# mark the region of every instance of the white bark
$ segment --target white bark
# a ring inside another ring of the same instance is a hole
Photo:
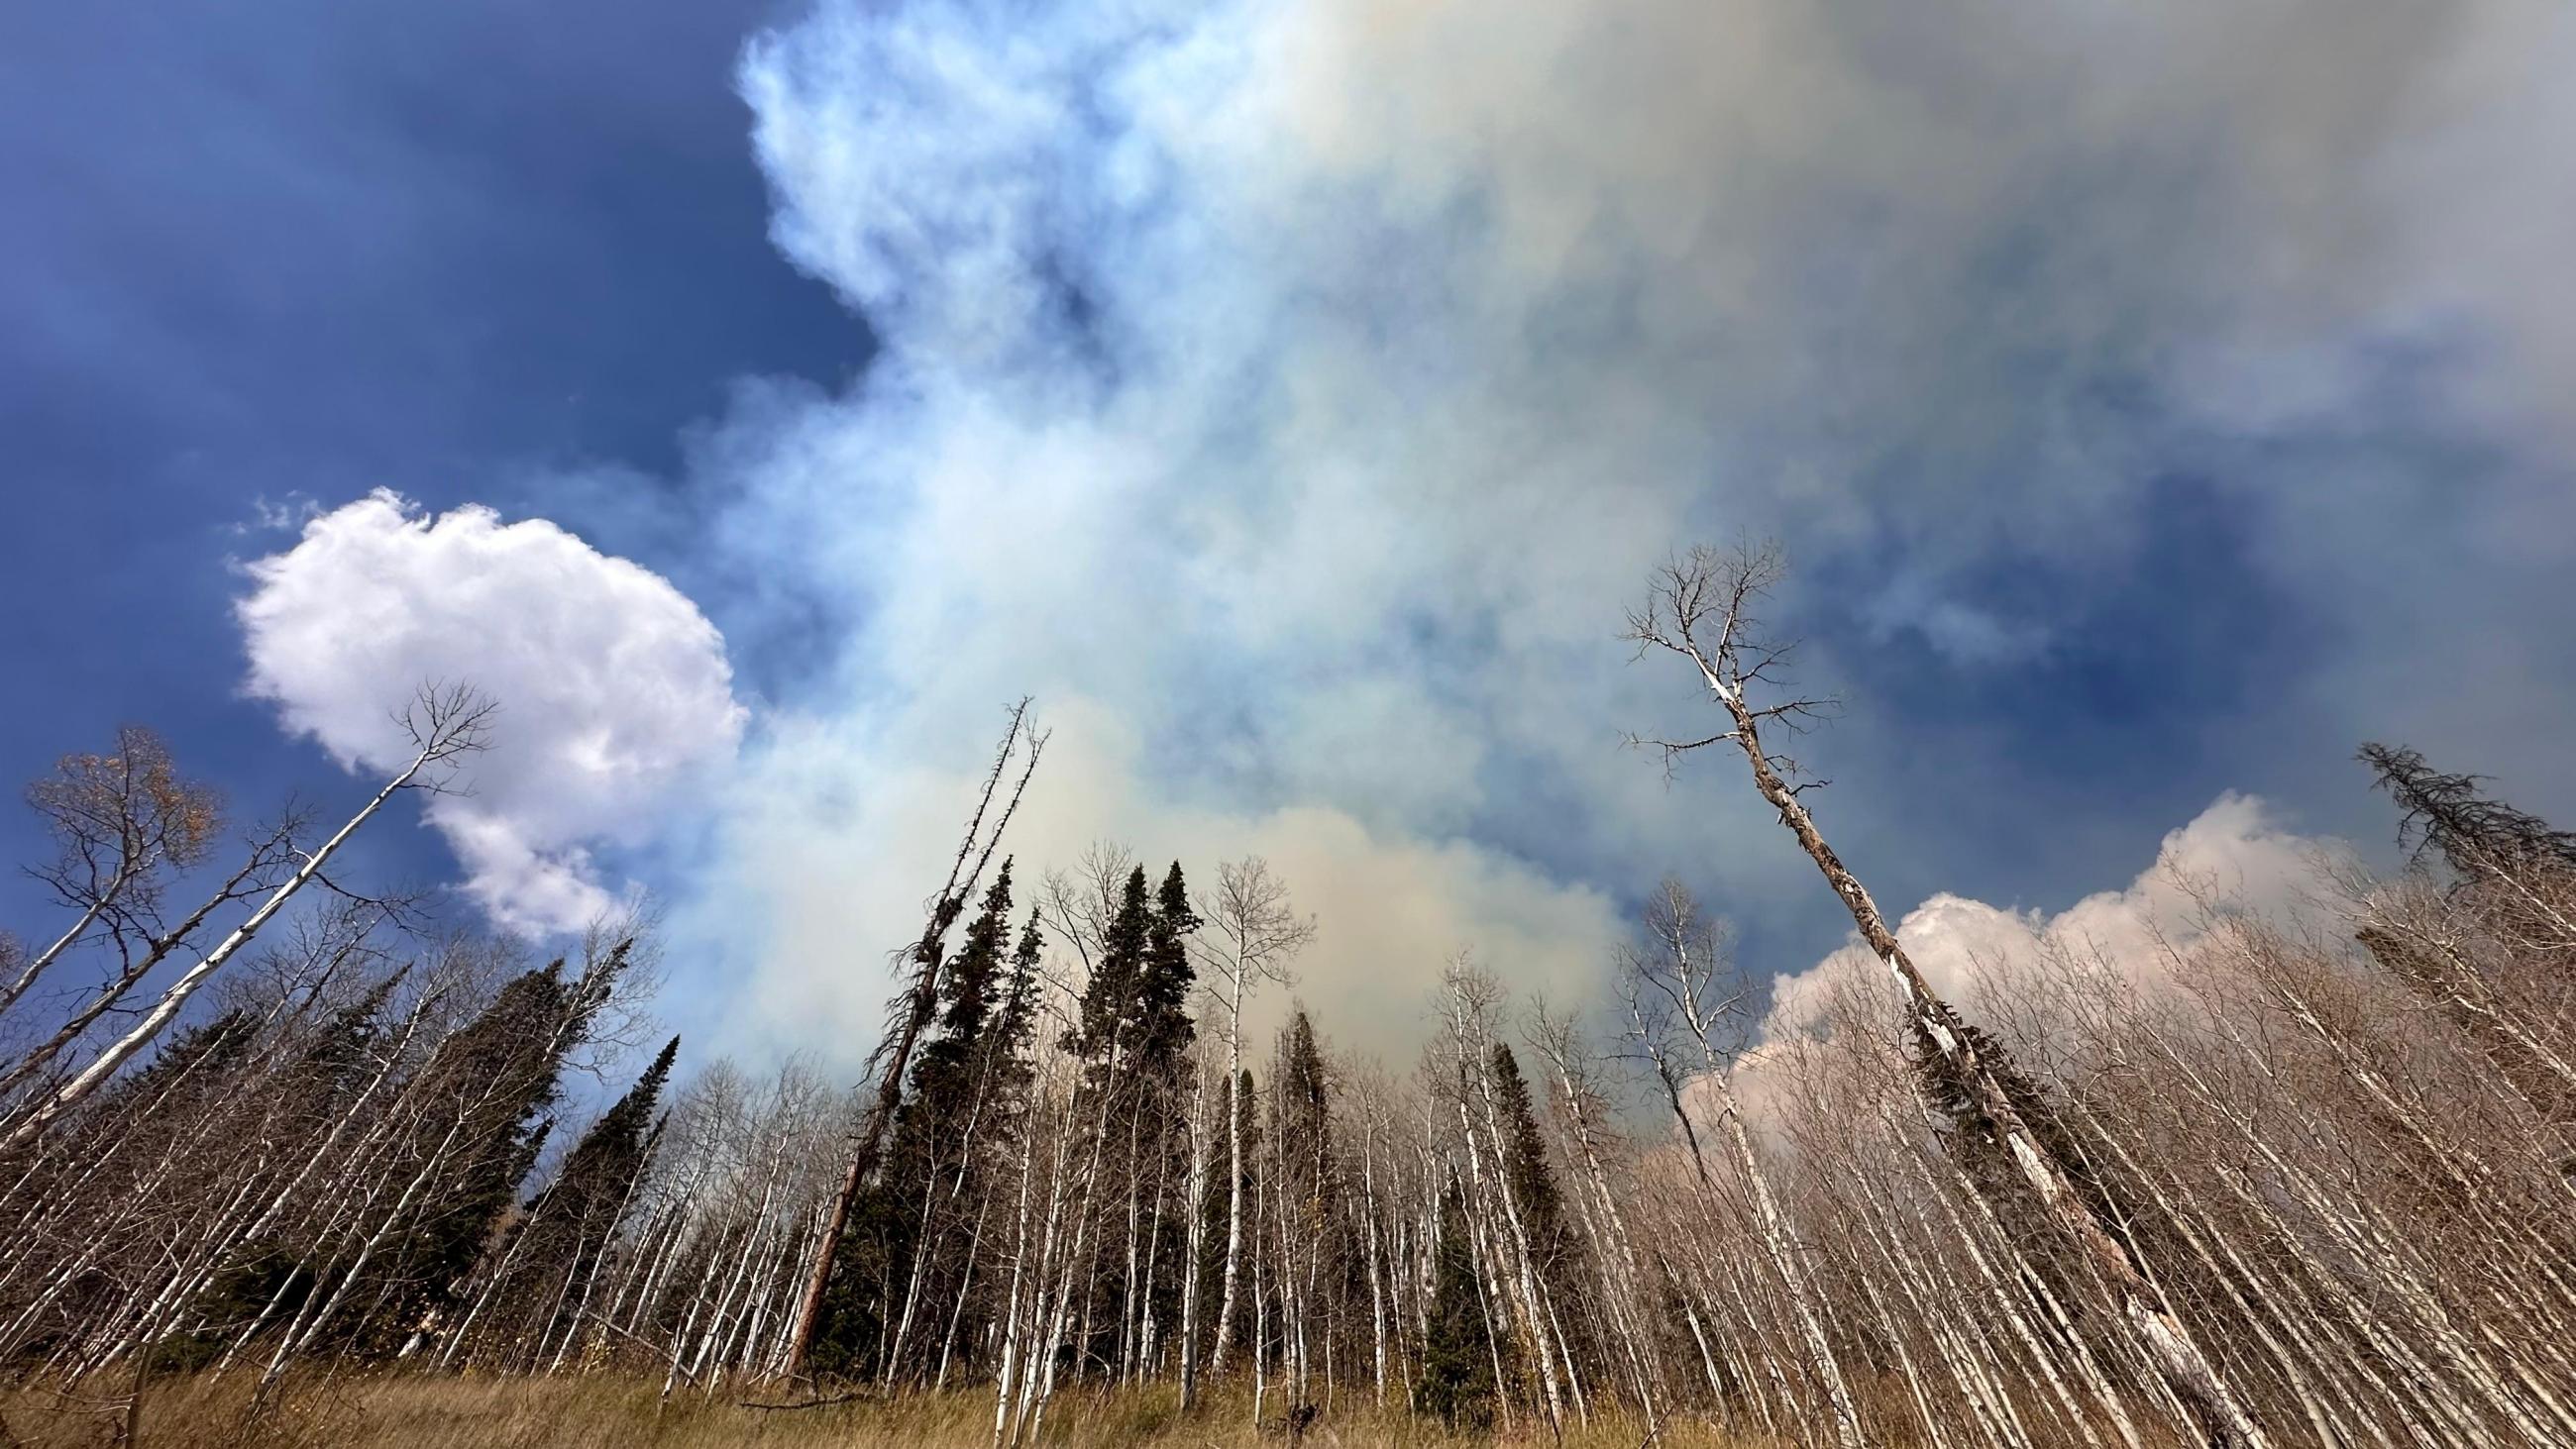
[[[11,1130],[0,1151],[16,1149],[46,1129],[54,1120],[92,1094],[169,1024],[197,990],[258,934],[296,894],[320,874],[331,857],[398,792],[450,747],[444,739],[432,738],[409,763],[390,779],[365,805],[265,899],[246,920],[177,979],[133,1027],[110,1044]]]

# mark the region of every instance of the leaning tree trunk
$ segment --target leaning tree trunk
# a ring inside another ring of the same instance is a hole
[[[253,914],[168,987],[157,1001],[130,1030],[100,1051],[90,1063],[50,1095],[11,1130],[0,1151],[14,1149],[30,1141],[61,1116],[92,1094],[171,1022],[200,987],[247,944],[306,885],[319,876],[331,856],[441,752],[434,740],[383,786],[347,823],[305,859],[304,864],[271,892]]]
[[[1794,790],[1783,781],[1760,742],[1757,717],[1736,687],[1693,648],[1705,682],[1733,720],[1732,740],[1745,753],[1759,794],[1772,806],[1846,906],[1866,944],[1890,970],[1905,993],[1907,1016],[1950,1061],[1975,1093],[2022,1176],[2053,1220],[2068,1233],[2118,1298],[2123,1317],[2148,1356],[2194,1415],[2206,1441],[2213,1446],[2262,1446],[2266,1440],[2187,1330],[2161,1302],[2137,1260],[2075,1189],[2065,1169],[2035,1137],[1963,1031],[1955,1009],[1935,993],[1892,933],[1865,888],[1827,844]]]
[[[1012,709],[1004,740],[984,781],[979,802],[921,938],[906,954],[913,965],[913,978],[899,1003],[902,1015],[883,1052],[882,1067],[868,1113],[862,1120],[849,1162],[815,1243],[795,1323],[787,1348],[784,1376],[801,1377],[822,1315],[831,1270],[847,1228],[849,1212],[859,1190],[881,1154],[915,1045],[933,1018],[947,932],[958,919],[1018,805],[1044,746],[1045,736],[1029,732],[1026,716],[1029,702],[1025,697]],[[988,836],[983,826],[1010,760],[1025,736],[1030,749],[1017,784]]]

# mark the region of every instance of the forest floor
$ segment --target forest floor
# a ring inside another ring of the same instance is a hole
[[[384,1375],[311,1378],[288,1385],[265,1416],[249,1415],[246,1382],[171,1380],[148,1391],[130,1449],[700,1449],[989,1449],[994,1405],[989,1392],[922,1395],[788,1408],[760,1408],[728,1396],[711,1402],[686,1393],[662,1404],[655,1383],[607,1377],[520,1379]],[[1228,1449],[1286,1445],[1290,1440],[1276,1416],[1256,1430],[1250,1422],[1248,1394],[1218,1393],[1184,1417],[1175,1389],[1156,1388],[1059,1393],[1048,1408],[1043,1442],[1078,1449],[1133,1445]],[[0,1394],[0,1449],[90,1449],[117,1444],[125,1418],[125,1397],[96,1382],[72,1393],[32,1388]],[[1437,1449],[1514,1442],[1551,1444],[1543,1425],[1523,1424],[1516,1433],[1447,1433],[1437,1421],[1348,1399],[1307,1430],[1305,1445]],[[1650,1440],[1642,1422],[1597,1416],[1587,1428],[1568,1427],[1563,1449],[1638,1449]],[[1675,1424],[1650,1439],[1657,1449],[1756,1449],[1752,1441],[1722,1437],[1700,1424]]]

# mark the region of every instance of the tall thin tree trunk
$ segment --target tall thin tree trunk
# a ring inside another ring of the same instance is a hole
[[[1827,844],[1796,792],[1783,781],[1760,740],[1758,719],[1739,688],[1693,645],[1686,647],[1711,692],[1733,721],[1732,738],[1747,760],[1757,790],[1816,865],[1852,917],[1864,941],[1895,978],[1905,997],[1908,1015],[1940,1052],[1950,1057],[1997,1130],[2021,1175],[2041,1204],[2077,1242],[2117,1297],[2123,1317],[2151,1360],[2190,1409],[2209,1445],[2260,1448],[2266,1439],[2185,1326],[2164,1304],[2129,1249],[2114,1236],[2070,1183],[2066,1169],[2041,1146],[1965,1035],[1955,1010],[1936,994],[1889,929],[1866,889]]]
[[[320,875],[331,857],[399,791],[407,787],[425,767],[441,756],[444,741],[433,740],[378,790],[372,798],[261,903],[247,919],[178,978],[128,1031],[100,1051],[93,1059],[12,1128],[0,1147],[3,1152],[23,1145],[102,1086],[118,1069],[167,1027],[197,990],[258,934],[298,892]]]

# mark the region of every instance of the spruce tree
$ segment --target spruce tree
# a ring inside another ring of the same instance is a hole
[[[1300,1155],[1324,1153],[1329,1133],[1329,1077],[1308,1013],[1301,1006],[1294,1011],[1284,1036],[1280,1096],[1283,1121],[1301,1137]]]
[[[1140,1068],[1166,1087],[1180,1079],[1183,1056],[1195,1035],[1187,1009],[1196,974],[1188,953],[1187,939],[1203,924],[1192,907],[1180,865],[1174,861],[1160,887],[1147,928],[1147,941],[1137,992],[1137,1060]]]
[[[1191,905],[1181,866],[1174,861],[1160,885],[1147,929],[1147,946],[1139,983],[1137,1050],[1140,1131],[1136,1137],[1135,1181],[1141,1207],[1139,1236],[1155,1342],[1166,1342],[1179,1330],[1188,1232],[1186,1194],[1169,1192],[1188,1177],[1187,1090],[1195,1028],[1188,1009],[1196,978],[1187,940],[1202,924]]]
[[[1277,1189],[1287,1197],[1286,1210],[1295,1225],[1292,1249],[1287,1264],[1289,1301],[1323,1332],[1301,1335],[1282,1343],[1289,1360],[1291,1394],[1312,1389],[1311,1382],[1300,1382],[1296,1374],[1313,1370],[1310,1356],[1323,1351],[1320,1340],[1331,1332],[1341,1282],[1333,1273],[1346,1265],[1346,1255],[1339,1249],[1340,1197],[1332,1150],[1331,1079],[1308,1014],[1300,1006],[1283,1034],[1273,1108],[1278,1123],[1281,1181]],[[1292,1397],[1290,1414],[1313,1414],[1313,1406]]]
[[[849,1377],[883,1371],[906,1304],[964,1290],[963,1240],[941,1237],[933,1215],[974,1199],[1005,1140],[994,1094],[1008,1083],[1018,1049],[1009,1042],[1030,1020],[1038,938],[1033,920],[1014,954],[1011,947],[1012,865],[1006,858],[938,981],[939,1005],[934,1034],[918,1052],[878,1170],[855,1200],[839,1247],[809,1361],[821,1372]]]
[[[1493,1343],[1479,1288],[1463,1195],[1453,1179],[1441,1196],[1432,1298],[1420,1373],[1414,1395],[1416,1411],[1438,1416],[1447,1430],[1483,1430],[1492,1422],[1495,1395]]]
[[[246,1058],[258,1034],[258,1022],[248,1011],[236,1008],[202,1024],[186,1028],[165,1041],[146,1065],[125,1075],[91,1100],[84,1125],[90,1130],[123,1136],[150,1130],[151,1118],[175,1113],[175,1098],[201,1099],[219,1087]]]
[[[390,1033],[383,1009],[408,973],[407,967],[389,974],[356,1002],[329,1015],[278,1082],[277,1089],[291,1097],[290,1120],[316,1145],[329,1140],[334,1127],[354,1109],[370,1078],[392,1067],[378,1058]],[[272,1302],[291,1315],[312,1282],[306,1247],[272,1231],[236,1245],[209,1278],[207,1286],[192,1302],[190,1317],[196,1323],[223,1326],[164,1344],[161,1367],[192,1367],[230,1342],[224,1328],[253,1321]]]
[[[1925,1029],[1917,1023],[1913,1067],[1927,1100],[1950,1124],[1939,1134],[1943,1147],[1981,1195],[1992,1204],[2028,1256],[2070,1301],[2082,1300],[2085,1262],[2057,1219],[2019,1190],[2024,1179],[1983,1099],[1958,1071],[1956,1056],[1938,1050]],[[2137,1236],[2144,1225],[2131,1206],[2147,1195],[2120,1191],[2101,1174],[2099,1154],[2090,1153],[2045,1086],[2022,1071],[2002,1043],[1973,1025],[1961,1023],[1953,1027],[1999,1087],[2023,1127],[2060,1166],[2068,1183],[2095,1217],[2132,1254],[2141,1249]]]
[[[532,1351],[568,1329],[651,1155],[659,1101],[674,1061],[680,1038],[673,1037],[628,1091],[593,1123],[566,1158],[553,1183],[530,1200],[516,1232],[519,1240],[500,1254],[510,1281],[500,1285],[502,1305],[495,1315],[495,1333],[517,1336]]]
[[[2377,785],[2401,807],[2400,839],[2419,855],[2428,848],[2439,852],[2463,880],[2476,880],[2492,872],[2534,868],[2576,868],[2576,833],[2553,829],[2546,821],[2481,794],[2481,776],[2435,772],[2418,751],[2370,742],[2357,755],[2375,773]]]
[[[1296,1010],[1284,1035],[1280,1073],[1274,1093],[1284,1165],[1292,1176],[1284,1188],[1296,1195],[1296,1211],[1309,1238],[1306,1251],[1323,1252],[1321,1240],[1335,1224],[1337,1200],[1331,1144],[1330,1079],[1308,1015],[1302,1008]]]
[[[1500,1103],[1507,1171],[1515,1204],[1534,1259],[1543,1275],[1552,1274],[1568,1251],[1569,1241],[1562,1199],[1535,1114],[1529,1089],[1508,1043],[1496,1042],[1491,1053],[1491,1070]]]
[[[1230,1197],[1221,1155],[1208,1177],[1206,1193],[1199,1206],[1203,1230],[1199,1277],[1200,1295],[1198,1320],[1211,1339],[1217,1330],[1217,1320],[1223,1309],[1223,1283]],[[1250,1205],[1255,1202],[1264,1136],[1254,1073],[1245,1067],[1236,1080],[1237,1125],[1243,1146],[1240,1177],[1235,1185],[1246,1208],[1246,1237],[1258,1240],[1258,1223],[1251,1221]],[[1237,1328],[1234,1341],[1260,1349],[1250,1341],[1248,1295],[1251,1272],[1244,1266],[1235,1309]]]
[[[1138,1026],[1142,1024],[1140,989],[1154,921],[1142,866],[1131,871],[1109,922],[1080,1001],[1078,1020],[1062,1044],[1087,1064],[1088,1084],[1096,1089],[1107,1084],[1111,1062],[1133,1059]]]
[[[1037,914],[1033,911],[1022,931],[1012,957],[1009,980],[1002,999],[999,1020],[988,1034],[987,1054],[991,1060],[995,1091],[1005,1106],[1021,1106],[1034,1071],[1029,1054],[1033,1044],[1043,937]]]
[[[430,1170],[433,1189],[413,1205],[397,1236],[397,1247],[382,1256],[387,1311],[343,1325],[346,1346],[368,1353],[391,1352],[413,1335],[448,1319],[543,1149],[558,1096],[561,1066],[604,998],[603,987],[621,966],[626,948],[622,945],[606,965],[578,980],[566,980],[561,959],[508,981],[476,1019],[447,1041],[425,1067],[414,1096],[430,1106],[412,1126],[410,1151]]]

